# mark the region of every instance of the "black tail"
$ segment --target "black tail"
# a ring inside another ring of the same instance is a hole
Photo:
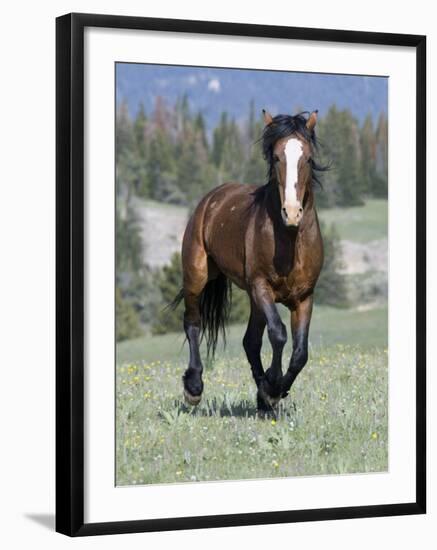
[[[199,304],[201,323],[201,338],[206,337],[207,357],[214,357],[218,341],[219,332],[221,332],[224,343],[226,343],[226,325],[228,320],[231,307],[232,297],[232,289],[230,281],[221,273],[217,278],[209,281],[204,288],[200,296],[200,304]],[[182,288],[167,307],[172,309],[176,309],[184,297],[184,291]]]
[[[164,311],[169,309],[173,311],[177,308],[184,297],[184,292],[183,288],[179,290],[179,291],[173,300],[165,306]]]
[[[230,313],[232,298],[232,290],[231,283],[221,272],[217,278],[209,281],[204,288],[200,297],[200,305],[201,327],[202,337],[206,336],[207,354],[208,357],[214,357],[217,345],[219,332],[221,332],[223,340],[226,345],[226,326]]]

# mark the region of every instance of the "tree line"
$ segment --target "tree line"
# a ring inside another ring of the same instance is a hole
[[[142,104],[136,115],[132,117],[125,102],[118,106],[116,116],[116,169],[117,191],[124,197],[134,194],[143,198],[190,206],[209,190],[226,181],[234,181],[261,184],[266,182],[266,164],[262,157],[259,139],[262,133],[263,124],[251,101],[244,122],[237,121],[224,111],[217,126],[211,130],[207,130],[203,114],[192,110],[186,95],[171,107],[159,96],[152,112],[147,115]],[[362,204],[365,197],[387,197],[387,165],[388,161],[387,140],[388,125],[386,115],[381,113],[375,125],[370,113],[361,125],[349,110],[339,110],[334,104],[324,117],[320,117],[316,130],[320,143],[318,154],[322,163],[330,165],[331,169],[323,175],[324,190],[318,197],[318,207],[349,206]]]

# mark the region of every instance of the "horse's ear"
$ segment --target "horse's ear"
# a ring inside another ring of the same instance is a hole
[[[263,111],[262,109],[265,124],[268,125],[272,123],[273,122],[273,118],[270,113],[263,109]]]
[[[316,125],[318,113],[318,110],[316,110],[312,112],[308,119],[306,123],[306,127],[311,133],[314,129],[314,128]]]

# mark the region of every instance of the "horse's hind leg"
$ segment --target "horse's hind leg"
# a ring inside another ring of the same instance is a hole
[[[200,296],[208,280],[208,264],[206,252],[202,246],[191,241],[184,249],[182,258],[184,277],[184,300],[185,304],[184,321],[184,329],[189,345],[189,365],[183,376],[184,394],[187,401],[192,405],[196,405],[200,402],[203,389],[203,384],[202,377],[203,367],[200,356],[199,345],[201,325],[200,308]]]
[[[200,317],[196,317],[199,309],[199,296],[195,294],[187,294],[185,299],[184,329],[189,345],[189,365],[183,376],[184,394],[187,401],[192,405],[196,405],[200,402],[203,389],[203,384],[202,377],[203,367],[200,356],[199,348],[200,326]]]

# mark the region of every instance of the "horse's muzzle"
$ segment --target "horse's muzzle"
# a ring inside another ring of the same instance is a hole
[[[297,206],[287,207],[284,206],[281,210],[281,213],[283,221],[286,226],[291,226],[298,227],[303,215],[303,210],[302,206],[298,205]]]

